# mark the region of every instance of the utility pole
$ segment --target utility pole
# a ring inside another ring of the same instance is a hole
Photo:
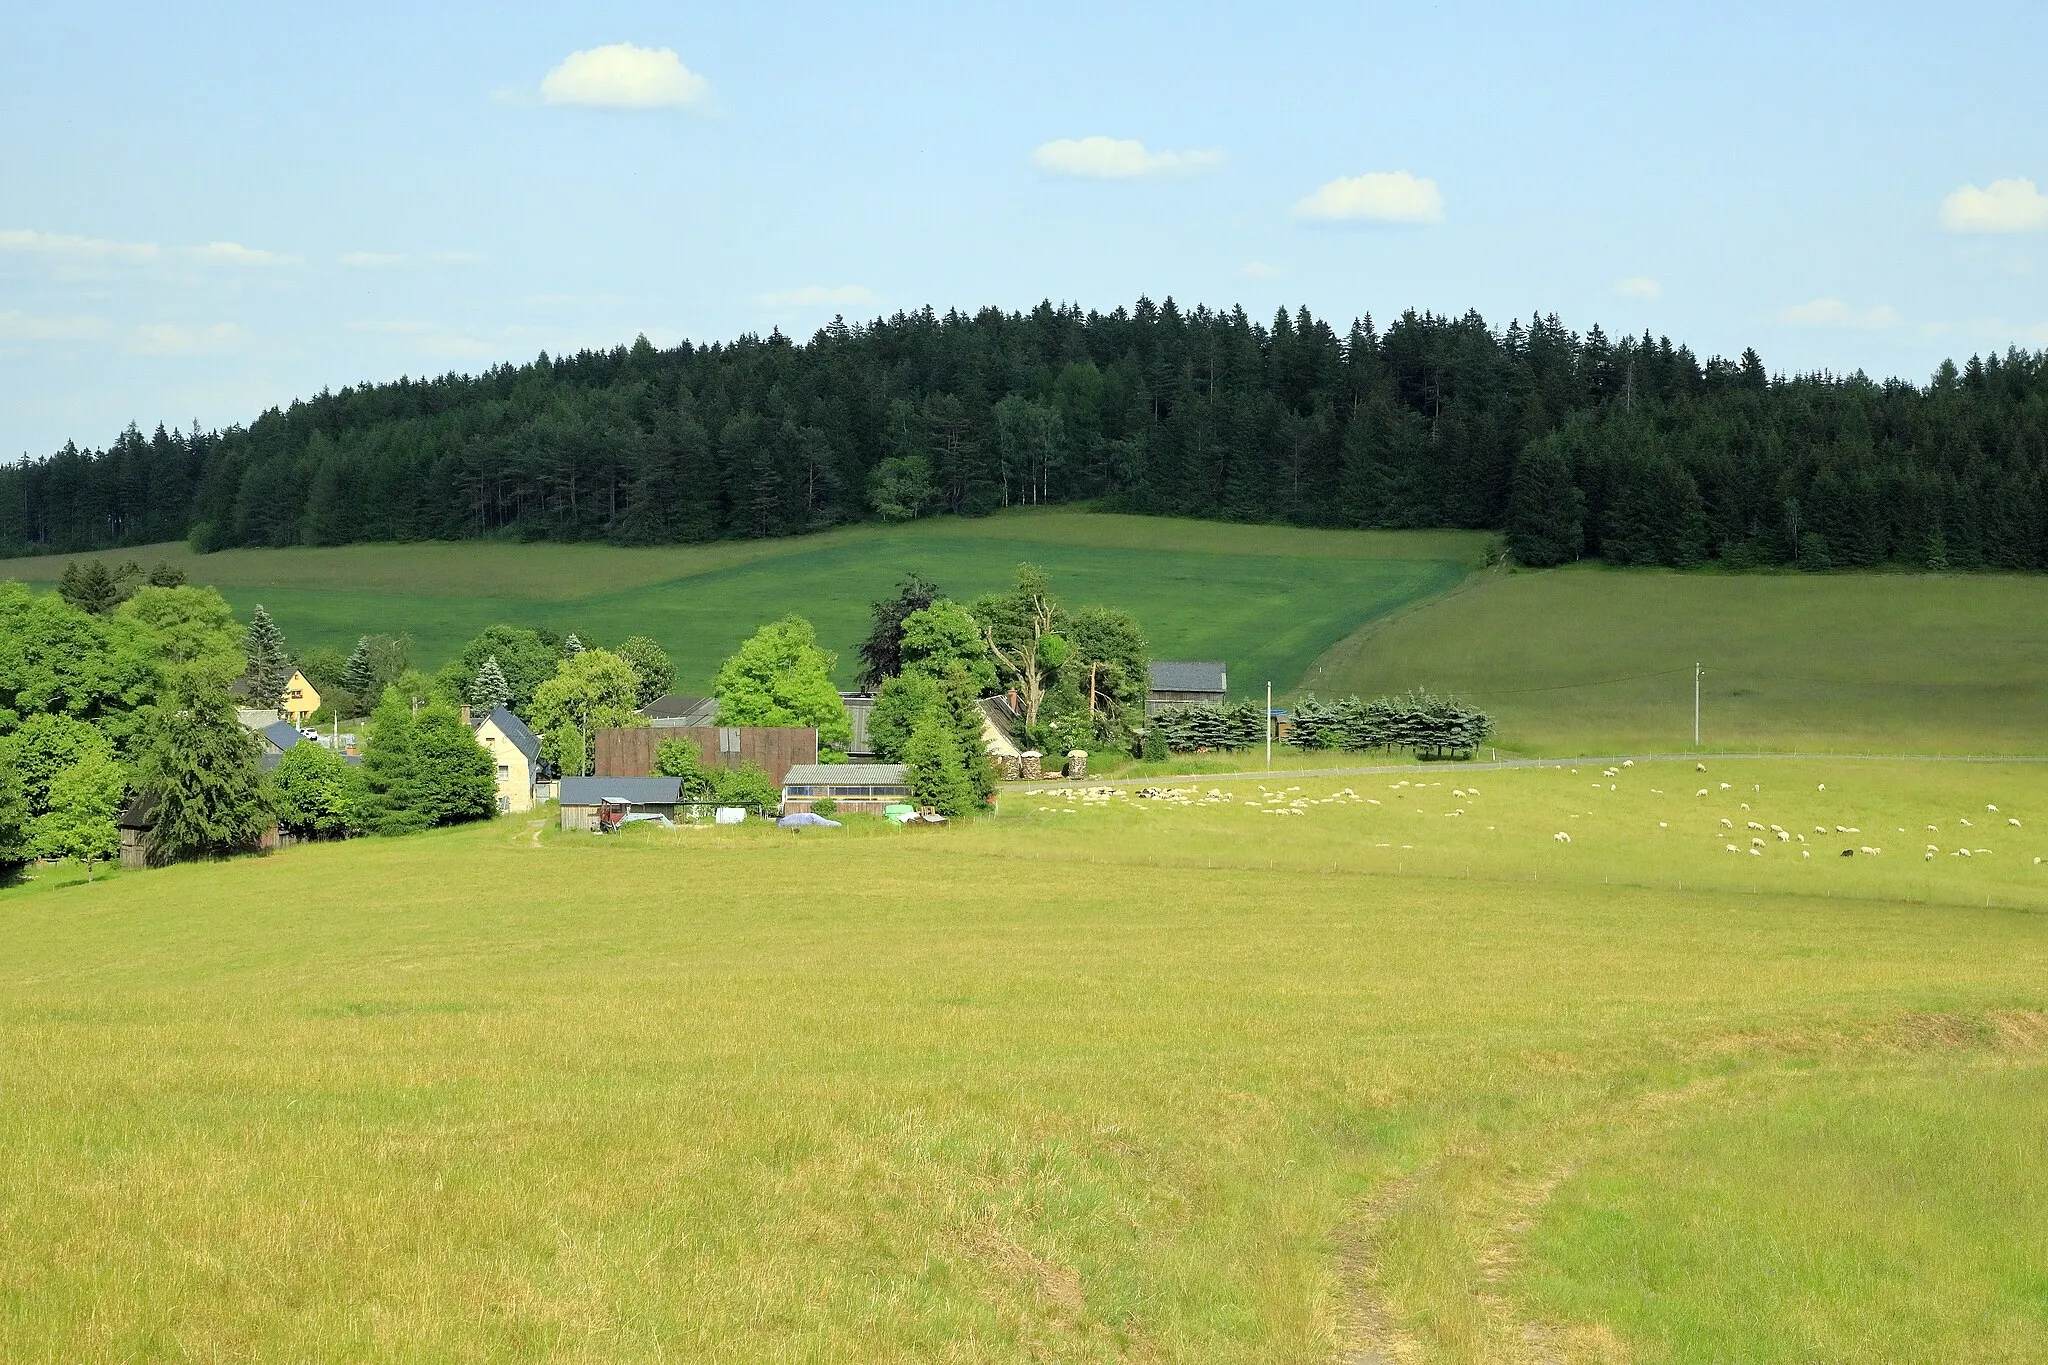
[[[1702,670],[1700,664],[1696,661],[1695,670],[1695,748],[1699,747],[1701,743],[1701,730],[1700,707]]]
[[[1266,686],[1265,734],[1266,744],[1266,768],[1270,773],[1272,766],[1273,717],[1272,712],[1272,686],[1269,680]]]

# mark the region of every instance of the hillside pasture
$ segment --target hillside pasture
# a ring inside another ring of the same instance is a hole
[[[1461,694],[1497,716],[1500,748],[1534,754],[1683,751],[1693,740],[1694,663],[1703,664],[1702,739],[1709,750],[1958,754],[2039,754],[2048,743],[2048,576],[1978,574],[1720,574],[1576,567],[1539,572],[1487,572],[1452,593],[1370,623],[1315,662],[1301,686],[1322,696],[1376,695],[1420,685]]]
[[[679,689],[704,689],[723,658],[760,624],[795,610],[811,619],[826,646],[840,654],[839,682],[852,685],[871,604],[914,569],[962,599],[1006,586],[1020,561],[1040,563],[1068,605],[1115,605],[1137,614],[1158,657],[1226,659],[1239,691],[1291,686],[1318,655],[1368,620],[1451,588],[1482,560],[1491,537],[1469,532],[1332,532],[1056,511],[852,528],[797,538],[654,548],[488,542],[229,551],[199,557],[180,545],[115,552],[149,565],[163,558],[218,588],[244,617],[260,600],[296,646],[347,648],[365,632],[411,633],[416,661],[434,667],[488,624],[542,625],[607,643],[640,633],[658,640],[677,662]],[[52,584],[72,556],[0,562],[0,576]]]
[[[2048,764],[1718,760],[1481,771],[1444,765],[1351,777],[1163,780],[1156,794],[1054,782],[1006,790],[1000,817],[934,830],[637,829],[619,838],[557,834],[538,817],[71,884],[56,875],[0,894],[0,1284],[0,1353],[10,1357],[1031,1360],[2038,1359],[2048,1348],[2035,1248],[2048,1164],[2036,1159],[2048,1030]]]

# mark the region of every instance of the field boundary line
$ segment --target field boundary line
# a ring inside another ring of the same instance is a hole
[[[1300,769],[1247,770],[1224,773],[1158,775],[1139,778],[1049,777],[1028,783],[1022,780],[1001,783],[1001,791],[1017,791],[1025,788],[1150,787],[1297,778],[1333,778],[1421,772],[1458,773],[1634,763],[1648,763],[1753,760],[2018,764],[2048,763],[2048,755],[1844,754],[1840,753],[1725,751],[1721,752],[1645,753],[1552,758],[1507,759],[1449,764],[1439,762]]]

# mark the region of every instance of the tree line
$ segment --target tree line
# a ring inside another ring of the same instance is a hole
[[[1133,512],[1347,527],[1463,527],[1501,530],[1531,564],[1594,556],[1620,563],[2038,568],[2048,563],[2042,480],[2048,461],[2048,351],[1944,362],[1927,385],[1824,374],[1770,377],[1756,352],[1704,360],[1667,338],[1570,331],[1552,314],[1495,328],[1481,317],[1406,312],[1383,328],[1363,317],[1342,330],[1302,309],[1260,323],[1243,313],[1140,301],[1105,313],[1043,303],[1029,312],[919,312],[824,327],[803,343],[780,334],[658,350],[647,342],[491,369],[329,391],[221,432],[126,431],[104,450],[65,449],[0,469],[0,554],[66,552],[187,538],[199,548],[488,537],[659,543],[795,534],[845,523],[1081,500]]]

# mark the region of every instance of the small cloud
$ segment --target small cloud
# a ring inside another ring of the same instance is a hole
[[[1221,150],[1202,150],[1150,152],[1137,140],[1092,136],[1080,139],[1060,139],[1044,143],[1032,152],[1031,161],[1040,169],[1056,175],[1094,179],[1126,179],[1158,174],[1186,173],[1211,167],[1223,160]]]
[[[1780,315],[1780,321],[1799,326],[1872,329],[1899,325],[1901,318],[1891,306],[1879,306],[1860,311],[1835,298],[1819,298],[1784,310]]]
[[[1444,221],[1443,200],[1435,181],[1402,172],[1377,172],[1331,180],[1295,205],[1295,215],[1311,220],[1329,222],[1372,222],[1414,224],[1434,224]]]
[[[1262,279],[1274,278],[1281,274],[1280,268],[1261,260],[1250,260],[1240,267],[1240,273],[1246,277]]]
[[[92,340],[105,334],[107,326],[98,319],[87,316],[61,318],[36,316],[16,310],[0,310],[0,344]]]
[[[857,285],[831,286],[810,285],[753,295],[753,302],[760,307],[774,311],[785,311],[833,305],[863,305],[875,302],[877,297],[868,287]]]
[[[2048,196],[2041,193],[2031,179],[2012,178],[1992,181],[1984,190],[1967,184],[1943,199],[1940,211],[1940,223],[1947,231],[1969,233],[2012,233],[2048,230]]]
[[[261,268],[298,265],[302,263],[299,257],[244,246],[238,243],[221,241],[189,250],[190,258],[202,264]]]
[[[1614,293],[1623,297],[1647,300],[1661,299],[1662,291],[1661,283],[1653,278],[1645,276],[1632,276],[1617,281],[1614,287]]]
[[[232,349],[243,339],[242,329],[231,322],[202,327],[190,327],[174,324],[146,324],[135,328],[128,349],[135,354],[170,356],[213,354]]]
[[[689,108],[704,105],[710,98],[709,82],[686,67],[672,49],[647,49],[630,43],[619,43],[573,52],[545,76],[539,93],[546,104],[615,109]]]
[[[108,262],[147,263],[159,259],[162,250],[154,243],[135,243],[16,229],[0,231],[0,251],[21,252],[66,259]]]
[[[408,258],[403,255],[368,251],[352,251],[343,254],[340,260],[342,265],[349,268],[374,269],[395,267],[406,263]]]

